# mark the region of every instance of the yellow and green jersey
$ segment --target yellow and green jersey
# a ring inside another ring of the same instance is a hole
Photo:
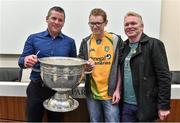
[[[89,57],[93,59],[95,62],[95,67],[92,72],[91,77],[91,81],[90,79],[91,85],[91,89],[93,96],[94,100],[95,99],[103,100],[112,99],[112,97],[108,96],[108,81],[111,68],[113,60],[114,55],[113,42],[112,40],[113,36],[113,35],[107,32],[104,32],[104,35],[102,39],[100,40],[96,40],[92,35],[90,39],[89,50]]]

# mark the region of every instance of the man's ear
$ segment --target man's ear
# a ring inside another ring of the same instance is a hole
[[[47,21],[49,17],[50,16],[46,16],[46,23]]]
[[[106,20],[105,23],[106,26],[108,24],[108,20]]]
[[[142,28],[144,28],[144,24],[143,23],[141,24]]]
[[[141,26],[142,28],[142,33],[144,30],[144,24],[142,22]]]

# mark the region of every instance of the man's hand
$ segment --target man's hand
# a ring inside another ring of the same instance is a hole
[[[85,65],[85,72],[87,73],[91,73],[93,69],[95,66],[95,62],[90,58]]]
[[[38,61],[37,56],[35,55],[28,55],[30,56],[26,56],[24,60],[24,66],[28,68],[30,68],[34,66]]]
[[[119,89],[116,89],[114,93],[113,92],[112,104],[118,104],[120,100],[120,93]]]
[[[164,120],[170,113],[170,111],[168,110],[159,110],[159,112],[158,112],[160,120]]]

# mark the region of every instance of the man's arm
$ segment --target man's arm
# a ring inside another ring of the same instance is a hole
[[[153,61],[153,65],[156,73],[156,78],[158,82],[158,106],[159,112],[158,110],[159,118],[163,121],[170,112],[170,103],[171,85],[171,75],[169,69],[168,62],[164,45],[161,41],[158,40],[153,43],[155,43],[153,49],[153,53],[152,57]]]
[[[120,86],[121,88],[121,78],[120,69],[120,65],[118,68],[117,74],[118,72],[117,77],[116,88],[114,93],[113,94],[112,104],[116,104],[119,103],[120,98],[121,94],[120,90],[121,92]]]
[[[155,40],[154,43],[152,51],[153,51],[152,56],[153,63],[153,67],[155,72],[158,88],[158,109],[163,110],[169,110],[170,108],[170,102],[171,86],[171,75],[169,69],[168,62],[164,45],[161,41],[153,39]]]
[[[70,57],[77,57],[77,51],[76,47],[75,42],[76,41],[72,40],[72,46],[71,44],[72,48],[71,46],[71,52]]]
[[[33,41],[32,36],[29,36],[26,41],[24,47],[23,51],[19,58],[18,63],[18,65],[22,68],[26,68],[25,63],[25,57],[28,56],[35,53],[33,52],[34,50],[32,43],[32,39]]]

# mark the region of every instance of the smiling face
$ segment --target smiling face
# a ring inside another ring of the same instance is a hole
[[[59,12],[54,10],[53,9],[50,13],[50,15],[46,17],[46,21],[48,26],[48,30],[51,36],[56,37],[61,31],[61,30],[64,25],[65,20],[65,16],[64,13]]]
[[[140,38],[143,31],[143,23],[141,19],[139,17],[130,15],[128,17],[127,15],[124,19],[124,29],[125,33],[128,37],[130,40],[134,41],[138,41]]]
[[[89,23],[88,23],[93,34],[94,38],[99,39],[101,39],[103,37],[105,26],[106,26],[108,21],[107,18],[106,12],[100,8],[95,8],[91,10],[89,17]]]
[[[97,16],[91,15],[89,18],[89,25],[93,34],[94,35],[98,36],[96,35],[102,35],[104,31],[105,25],[106,27],[107,22],[105,21],[104,20],[102,16]]]

